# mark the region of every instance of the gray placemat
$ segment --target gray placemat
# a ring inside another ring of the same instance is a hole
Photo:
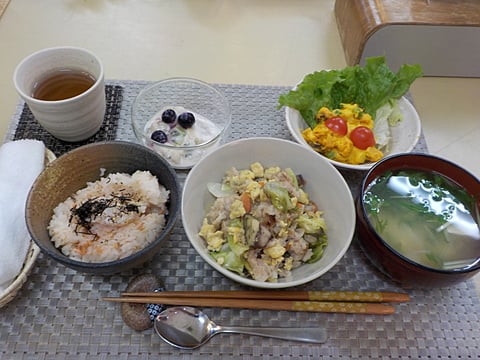
[[[407,290],[412,298],[410,303],[396,305],[396,314],[385,316],[288,312],[209,308],[204,309],[217,323],[227,325],[270,326],[326,326],[329,334],[328,342],[321,345],[299,343],[242,335],[218,335],[202,348],[190,351],[175,349],[164,343],[150,330],[139,332],[133,331],[122,322],[118,305],[100,301],[103,296],[119,295],[134,275],[142,273],[155,273],[163,279],[168,290],[218,290],[245,289],[212,269],[198,256],[186,237],[179,221],[165,247],[152,261],[141,268],[113,276],[96,276],[79,273],[55,263],[41,253],[27,283],[16,299],[0,310],[0,358],[7,359],[163,359],[171,358],[194,359],[228,358],[247,359],[316,359],[320,358],[337,359],[475,359],[480,357],[480,300],[475,292],[473,280],[449,288],[424,290],[420,289]],[[289,89],[285,87],[235,85],[218,84],[218,88],[223,91],[231,103],[233,120],[230,140],[252,136],[270,136],[291,139],[284,120],[283,110],[276,110],[278,96]],[[405,291],[386,278],[369,264],[355,240],[338,264],[322,277],[297,289],[305,290],[356,290]],[[123,101],[119,114],[116,139],[136,141],[130,123],[130,106],[135,96],[147,82],[133,81],[110,81],[109,84],[123,87]],[[363,174],[350,171],[341,171],[355,195]],[[19,103],[7,140],[12,139],[23,106]],[[423,136],[415,150],[424,153],[427,149]],[[187,171],[179,171],[180,180],[184,180]]]

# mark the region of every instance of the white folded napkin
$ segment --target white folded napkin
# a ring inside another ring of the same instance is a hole
[[[44,167],[45,149],[43,142],[35,140],[19,140],[3,144],[0,148],[0,294],[12,283],[21,270],[28,250],[30,239],[25,220],[25,205],[27,196],[32,184]]]

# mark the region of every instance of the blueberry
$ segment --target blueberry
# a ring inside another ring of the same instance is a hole
[[[165,132],[161,130],[155,130],[151,135],[151,139],[159,143],[166,143],[168,140],[168,138]]]
[[[175,111],[172,109],[166,109],[162,114],[162,121],[168,124],[174,123],[177,117]]]
[[[195,118],[193,114],[189,112],[184,112],[178,116],[178,124],[184,128],[187,129],[192,127],[195,122]]]

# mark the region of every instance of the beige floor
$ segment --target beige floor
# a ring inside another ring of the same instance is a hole
[[[17,63],[26,55],[41,48],[59,45],[70,45],[86,47],[97,53],[104,62],[107,79],[138,79],[155,80],[175,76],[195,77],[210,82],[268,85],[293,85],[308,73],[316,70],[344,67],[345,61],[333,12],[334,0],[245,0],[241,1],[219,0],[50,0],[46,1],[24,0],[11,0],[0,20],[0,139],[3,138],[18,100],[12,84],[12,74]],[[480,113],[478,109],[480,90],[480,79],[454,78],[421,78],[412,85],[411,92],[421,118],[426,140],[431,152],[457,162],[480,178],[479,144],[480,132]]]

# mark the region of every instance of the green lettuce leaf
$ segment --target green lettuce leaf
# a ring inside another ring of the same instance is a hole
[[[411,65],[405,64],[400,67],[397,73],[392,72],[387,65],[384,56],[366,58],[365,66],[355,65],[339,70],[323,70],[306,75],[302,82],[294,89],[285,94],[280,95],[278,108],[287,106],[298,110],[309,126],[313,128],[316,124],[315,115],[322,106],[332,109],[340,108],[340,103],[356,103],[374,118],[377,110],[391,100],[396,100],[403,96],[408,90],[413,81],[423,75],[421,65]]]

